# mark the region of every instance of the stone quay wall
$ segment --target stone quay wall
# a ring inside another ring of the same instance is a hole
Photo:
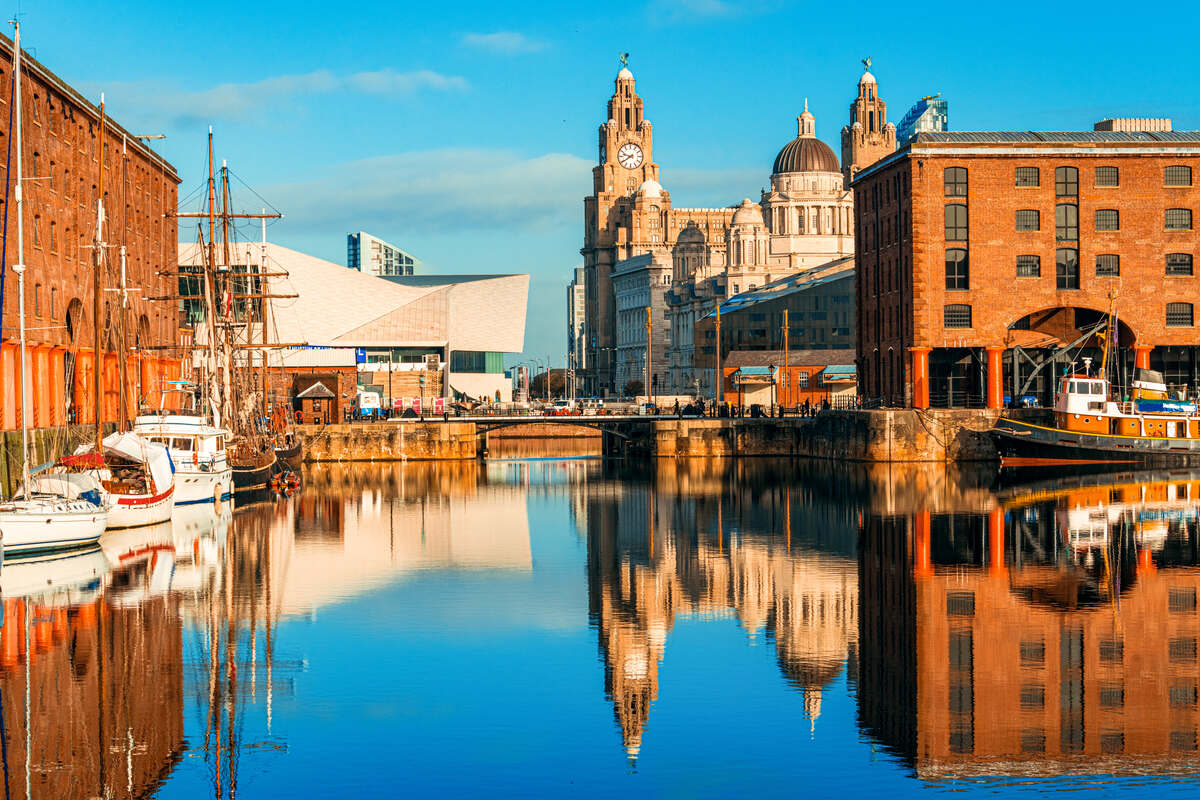
[[[620,435],[576,426],[534,423],[481,433],[472,422],[443,422],[367,423],[299,427],[305,442],[305,460],[314,462],[440,460],[510,457],[597,455],[602,441],[604,455],[649,458],[733,458],[758,456],[814,458],[876,463],[993,461],[998,457],[987,433],[999,415],[999,411],[889,409],[824,412],[812,418],[756,419],[673,419],[620,423]],[[1044,422],[1045,411],[1008,412]]]
[[[466,422],[383,422],[371,423],[297,426],[297,431],[304,441],[304,460],[317,462],[435,460],[475,459],[477,454],[477,437],[474,423]]]

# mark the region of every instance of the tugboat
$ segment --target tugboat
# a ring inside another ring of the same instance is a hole
[[[1090,375],[1090,359],[1084,359],[1085,369],[1082,374],[1072,372],[1062,376],[1054,402],[1054,428],[1002,417],[990,433],[1001,456],[1002,467],[1085,467],[1090,470],[1110,468],[1200,466],[1200,418],[1194,400],[1170,397],[1161,372],[1147,369],[1135,369],[1129,400],[1116,401],[1102,368],[1097,376]]]

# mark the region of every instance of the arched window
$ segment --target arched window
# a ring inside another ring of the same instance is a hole
[[[963,329],[972,327],[972,309],[970,305],[966,304],[948,304],[944,306],[944,328],[953,329]]]
[[[950,197],[967,197],[967,188],[968,176],[967,169],[963,167],[949,167],[944,170],[944,180],[945,196]]]
[[[1193,258],[1191,254],[1187,253],[1168,253],[1166,256],[1166,275],[1183,276],[1189,276],[1193,274]]]
[[[1166,304],[1166,314],[1165,323],[1167,327],[1192,327],[1194,323],[1194,313],[1193,304],[1184,302],[1174,302]]]
[[[1056,289],[1061,290],[1079,290],[1079,271],[1078,250],[1071,248],[1059,248],[1056,252]]]
[[[1170,187],[1191,186],[1192,182],[1192,172],[1190,166],[1178,165],[1172,165],[1164,168],[1164,185]]]
[[[1079,237],[1078,224],[1078,206],[1073,204],[1059,204],[1056,208],[1056,240],[1061,241],[1078,241]]]
[[[1184,208],[1174,208],[1165,210],[1165,226],[1166,230],[1192,230],[1192,213],[1190,209]]]
[[[969,273],[968,250],[960,248],[953,248],[945,250],[945,290],[969,290]]]
[[[1074,167],[1058,167],[1055,171],[1056,196],[1061,197],[1074,197],[1078,196],[1078,169]]]
[[[950,204],[945,207],[945,241],[967,241],[968,235],[968,224],[967,207],[963,204]]]

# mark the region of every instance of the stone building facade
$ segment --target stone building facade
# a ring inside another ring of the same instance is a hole
[[[1102,341],[1086,338],[1114,310],[1117,320],[1118,384],[1136,366],[1163,370],[1168,384],[1193,394],[1200,379],[1200,330],[1196,326],[1197,283],[1194,262],[1198,254],[1193,215],[1200,211],[1200,132],[1083,132],[922,133],[897,153],[862,172],[856,180],[858,368],[864,394],[892,405],[1001,407],[1007,398],[1033,396],[1044,404],[1052,402],[1052,378],[1073,360],[1101,357]]]
[[[841,130],[843,176],[848,189],[857,172],[896,151],[896,127],[887,121],[886,104],[878,95],[878,83],[869,70],[871,59],[864,59],[865,70],[858,83],[858,94],[850,106],[850,123]]]
[[[125,248],[127,281],[130,288],[126,317],[127,342],[133,352],[128,364],[127,407],[135,410],[141,402],[156,405],[163,378],[178,376],[179,360],[166,357],[177,340],[176,310],[171,303],[150,301],[151,297],[174,294],[170,279],[158,274],[176,263],[176,219],[167,215],[176,208],[178,177],[173,166],[114,121],[106,118],[103,154],[100,150],[100,110],[27,53],[22,54],[22,110],[26,305],[31,385],[30,423],[34,428],[93,420],[97,349],[101,351],[100,382],[105,420],[116,420],[119,403],[117,368],[118,303],[115,292],[105,291],[102,300],[101,339],[97,348],[93,318],[93,247],[101,184],[107,217],[108,265],[101,281],[104,291],[119,287],[121,246]],[[0,346],[0,428],[12,430],[21,426],[18,339],[18,278],[10,266],[16,262],[16,203],[12,201],[16,153],[5,180],[8,239],[4,255],[3,337]],[[6,138],[14,133],[9,128],[12,81],[12,41],[0,35],[0,125]]]
[[[727,208],[673,208],[671,195],[659,182],[659,165],[652,160],[652,125],[643,116],[643,100],[636,94],[633,74],[624,67],[615,80],[615,90],[608,104],[608,120],[599,130],[599,163],[593,170],[593,194],[585,199],[585,241],[582,250],[587,290],[585,339],[587,370],[582,392],[595,395],[619,392],[616,302],[612,274],[618,262],[650,252],[670,265],[670,281],[665,295],[664,360],[659,386],[662,393],[686,394],[715,379],[695,369],[694,334],[695,321],[713,309],[716,301],[854,253],[853,202],[835,153],[817,137],[815,117],[806,107],[797,120],[797,136],[781,148],[772,166],[769,191],[763,191],[757,202],[748,199]],[[885,131],[867,133],[848,148],[845,134],[842,147],[860,167],[894,145],[894,128],[887,126]],[[884,114],[872,77],[867,72],[860,84],[854,113]]]

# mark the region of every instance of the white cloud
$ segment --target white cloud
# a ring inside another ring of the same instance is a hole
[[[698,22],[741,15],[759,13],[770,10],[778,5],[778,0],[740,0],[736,2],[729,0],[651,0],[646,10],[652,20],[661,24],[675,24],[692,21]]]
[[[502,31],[490,33],[468,33],[463,35],[461,43],[468,47],[508,55],[535,52],[545,49],[546,43],[517,32]]]
[[[504,150],[448,148],[367,159],[331,167],[314,179],[259,189],[267,197],[288,197],[288,221],[301,227],[319,225],[342,235],[347,230],[421,230],[430,227],[443,231],[519,230],[532,231],[582,220],[582,199],[589,189],[590,162],[572,155],[552,153],[526,159]]]
[[[470,86],[464,77],[446,75],[428,70],[398,72],[389,68],[338,76],[326,69],[309,73],[277,76],[246,83],[227,83],[201,90],[184,89],[157,81],[146,81],[85,85],[84,94],[95,95],[104,90],[122,120],[134,122],[149,121],[157,126],[188,125],[216,120],[244,120],[299,97],[316,94],[328,94],[341,91],[395,97],[407,96],[422,90],[441,91],[464,91]]]

